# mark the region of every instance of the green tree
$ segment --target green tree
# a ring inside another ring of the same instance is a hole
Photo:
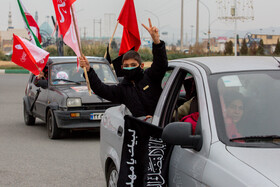
[[[242,44],[241,49],[240,51],[241,55],[247,55],[248,53],[248,49],[247,44],[245,38],[242,40],[242,42],[241,46]]]
[[[233,53],[233,42],[231,41],[227,42],[225,44],[225,49],[224,54],[226,55],[229,54],[227,55],[232,55]]]
[[[0,49],[0,60],[6,61],[7,59],[7,58],[4,53],[4,51],[3,53]]]
[[[280,53],[280,43],[278,38],[277,42],[274,53],[275,55],[279,55]]]
[[[51,46],[48,46],[44,49],[51,54],[49,55],[51,56],[58,56],[58,54],[57,47],[54,45],[49,45]]]
[[[259,55],[264,55],[264,53],[265,53],[263,40],[261,39],[258,47],[257,52]]]
[[[118,50],[118,46],[114,38],[111,43],[111,47],[112,49],[117,51]]]

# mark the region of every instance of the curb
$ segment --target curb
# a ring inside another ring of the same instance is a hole
[[[0,74],[29,74],[29,71],[28,70],[20,69],[0,69]]]

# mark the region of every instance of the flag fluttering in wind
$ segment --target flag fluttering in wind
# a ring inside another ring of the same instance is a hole
[[[137,21],[136,13],[135,9],[134,2],[133,0],[126,0],[124,5],[119,16],[118,20],[121,25],[123,25],[123,32],[121,44],[120,48],[119,55],[121,55],[125,53],[132,48],[135,47],[135,51],[138,51],[139,47],[140,47],[141,43]]]
[[[76,34],[77,31],[78,33],[78,29],[76,24],[74,24],[74,18],[76,21],[76,17],[72,15],[71,7],[76,0],[53,0],[53,3],[55,11],[57,21],[59,28],[60,33],[63,35],[63,41],[70,47],[71,47],[78,57],[80,57],[81,56],[79,48],[79,44],[78,39],[80,42],[80,38],[77,38],[78,35],[79,37],[79,33]]]
[[[57,21],[59,28],[59,30],[63,37],[63,41],[70,47],[71,47],[78,57],[82,57],[81,53],[80,39],[78,30],[77,21],[75,14],[75,9],[74,11],[73,3],[77,0],[53,0],[53,3],[55,11]],[[85,66],[84,68],[84,72],[87,85],[89,94],[91,97],[91,90],[88,78],[87,72]],[[79,61],[77,57],[77,72],[79,68]]]
[[[16,35],[13,35],[13,41],[14,39],[13,48],[12,62],[32,72],[33,74],[38,75],[44,68],[47,62],[49,57],[49,53],[33,44],[27,40],[20,37]]]
[[[31,41],[34,45],[36,45],[41,48],[41,46],[40,44],[42,41],[39,28],[36,22],[32,16],[29,12],[25,7],[21,0],[17,0],[22,16],[25,23],[26,28]]]

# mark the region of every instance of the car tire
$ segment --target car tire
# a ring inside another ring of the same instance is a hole
[[[25,102],[23,103],[24,107],[23,106],[24,110],[23,108],[24,112],[23,110],[24,114],[24,121],[27,126],[33,126],[35,123],[36,118],[29,114],[27,110],[27,108]]]
[[[61,129],[58,128],[57,125],[53,111],[51,109],[48,111],[47,118],[47,127],[48,137],[51,139],[59,139],[61,136]]]
[[[106,179],[107,187],[117,187],[118,176],[118,172],[116,168],[116,167],[113,162],[112,162],[109,167],[108,170],[107,174],[106,175]]]

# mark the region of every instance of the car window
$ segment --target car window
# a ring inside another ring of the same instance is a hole
[[[167,97],[166,105],[164,108],[165,111],[162,114],[162,119],[161,124],[167,125],[171,122],[180,121],[186,116],[190,115],[192,113],[198,112],[198,106],[195,80],[194,79],[191,73],[181,70],[178,74],[174,82],[173,88],[170,89],[170,93]]]
[[[30,81],[30,82],[34,83],[32,82],[34,81],[36,76],[33,74],[31,74]]]
[[[280,96],[280,74],[276,71],[266,71],[264,72],[245,72],[233,74],[234,73],[228,74],[216,75],[214,79],[211,79],[215,82],[211,88],[212,88],[213,93],[215,93],[214,89],[217,89],[217,94],[212,94],[212,98],[218,102],[214,103],[216,122],[219,135],[223,139],[229,140],[234,138],[258,136],[268,136],[275,135],[280,136],[279,116],[279,112],[277,109],[280,105],[279,94]]]
[[[82,68],[79,68],[79,70],[77,70],[77,64],[75,63],[61,63],[59,64],[55,64],[51,66],[51,83],[55,85],[60,84],[72,84],[75,82],[85,82],[83,75],[84,72]],[[90,63],[90,64],[93,68],[100,79],[103,83],[117,83],[117,81],[111,69],[107,64],[97,63]]]
[[[169,78],[173,71],[173,69],[169,69],[168,72],[167,70],[162,80],[162,85],[161,83],[162,88],[164,88]]]

